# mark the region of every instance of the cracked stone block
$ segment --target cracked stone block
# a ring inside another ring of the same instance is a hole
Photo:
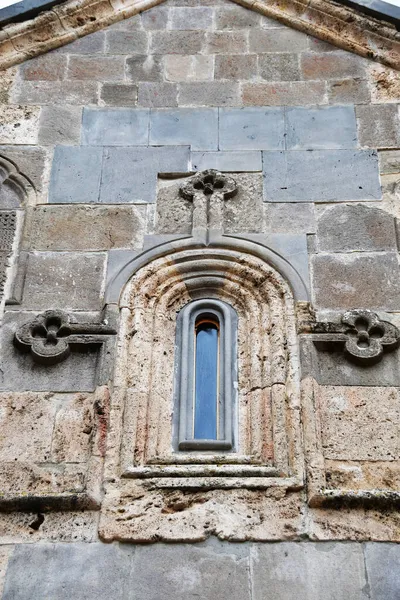
[[[339,107],[322,107],[314,109],[310,108],[288,108],[286,112],[287,126],[287,136],[286,141],[288,150],[329,149],[338,149],[355,148],[357,145],[357,132],[354,108],[349,106],[341,106]]]
[[[300,150],[284,152],[263,152],[264,178],[264,200],[272,202],[328,202],[366,200],[381,200],[381,192],[378,165],[378,159],[376,151],[351,150],[324,150],[304,151]]]
[[[125,109],[84,109],[83,115],[82,132],[82,144],[87,145],[100,146],[104,145],[109,146],[127,146],[148,145],[149,111],[146,109],[139,110]]]
[[[189,147],[181,146],[167,146],[169,147],[125,148],[105,148],[104,163],[100,195],[100,202],[109,204],[132,202],[156,202],[156,194],[157,174],[165,172],[185,172],[189,170],[189,162],[190,154]]]
[[[150,145],[190,145],[193,150],[218,150],[218,113],[217,109],[181,109],[169,109],[152,111],[150,118]]]
[[[55,149],[51,173],[49,193],[49,203],[85,203],[98,202],[99,194],[102,163],[102,148],[81,147],[69,146],[57,146]]]
[[[233,109],[220,109],[220,119],[219,126],[220,138],[219,142],[221,150],[243,150],[247,149],[258,150],[276,150],[284,148],[284,111],[280,108],[267,108],[249,107],[251,108]]]

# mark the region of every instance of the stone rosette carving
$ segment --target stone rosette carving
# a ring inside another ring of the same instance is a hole
[[[340,324],[324,322],[314,324],[312,330],[314,343],[322,342],[327,344],[342,345],[345,353],[349,359],[362,365],[369,365],[380,361],[384,353],[395,349],[400,345],[400,330],[390,322],[383,320],[375,313],[366,309],[356,309],[345,312],[342,316]]]
[[[208,197],[217,194],[221,195],[224,199],[228,199],[234,197],[238,190],[237,185],[234,179],[225,175],[214,169],[210,169],[202,172],[198,173],[186,181],[180,188],[180,192],[183,197],[188,200],[192,200],[196,194],[203,194]]]
[[[73,316],[60,310],[48,310],[34,318],[31,322],[25,324],[16,331],[14,338],[14,344],[20,351],[30,353],[35,362],[44,365],[53,365],[64,361],[72,351],[80,351],[101,345],[105,340],[105,336],[116,334],[116,330],[101,323],[77,323]]]

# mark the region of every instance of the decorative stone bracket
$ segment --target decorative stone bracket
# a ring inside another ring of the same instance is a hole
[[[34,362],[45,365],[53,365],[63,361],[68,357],[71,351],[80,351],[101,345],[105,342],[106,336],[117,334],[115,329],[100,323],[77,323],[73,316],[59,310],[49,310],[34,318],[31,322],[21,326],[14,336],[14,345],[20,350],[26,353],[30,352]]]
[[[334,346],[341,345],[346,355],[349,359],[362,365],[369,365],[379,362],[382,358],[384,352],[393,350],[399,346],[400,338],[400,331],[396,326],[387,321],[381,320],[376,313],[363,309],[355,309],[342,314],[341,323],[321,322],[311,325],[312,338],[315,344],[323,343]]]

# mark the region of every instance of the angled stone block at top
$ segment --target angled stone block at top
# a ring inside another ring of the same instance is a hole
[[[138,109],[134,110],[128,109],[89,109],[85,108],[83,113],[82,132],[82,144],[98,146],[106,145],[113,146],[144,146],[148,144],[149,122],[149,109]]]
[[[263,152],[264,188],[264,200],[271,202],[324,202],[370,200],[381,200],[381,192],[378,168],[378,159],[376,151],[354,150],[316,150],[310,151]]]
[[[271,108],[251,107],[237,109],[221,108],[219,120],[219,145],[221,150],[243,150],[247,149],[260,150],[279,150],[284,148],[284,110],[281,108]]]
[[[49,193],[49,203],[87,203],[98,202],[101,176],[103,148],[76,147],[74,146],[57,146],[55,149],[51,173]]]
[[[316,307],[322,309],[335,309],[340,310],[351,309],[362,304],[363,308],[374,310],[400,311],[400,273],[397,253],[391,252],[382,253],[346,254],[322,254],[316,255],[312,258],[313,272],[313,284]]]
[[[318,250],[326,252],[336,252],[375,251],[396,250],[396,236],[394,220],[392,216],[382,210],[357,204],[336,206],[327,208],[325,206],[318,220]]]
[[[331,107],[307,108],[286,108],[287,130],[287,137],[286,141],[288,150],[325,149],[338,149],[355,148],[357,145],[357,131],[354,107],[350,106],[335,106]]]
[[[253,172],[262,170],[262,159],[260,151],[226,152],[191,152],[192,169],[195,171],[202,171],[208,169],[215,169],[224,172]]]
[[[218,109],[214,108],[195,109],[187,108],[179,109],[166,109],[152,110],[150,117],[150,145],[190,145],[192,150],[218,150]]]
[[[164,172],[185,172],[189,170],[189,147],[181,146],[169,146],[171,147],[125,148],[105,148],[104,164],[100,194],[100,203],[152,202],[156,202],[156,194],[157,174]]]
[[[106,253],[45,252],[37,252],[29,254],[23,294],[23,307],[39,311],[60,306],[64,310],[99,310],[101,306],[101,292],[102,288]]]

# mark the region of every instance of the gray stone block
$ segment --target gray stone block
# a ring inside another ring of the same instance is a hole
[[[216,169],[223,172],[249,172],[262,170],[262,163],[261,152],[257,151],[229,152],[191,152],[192,169],[195,171],[202,171],[208,169]]]
[[[362,251],[366,252],[375,251],[396,250],[396,236],[394,220],[392,216],[384,211],[358,204],[347,206],[337,206],[323,210],[318,220],[318,247],[321,252],[351,252]]]
[[[78,543],[52,544],[48,543],[19,545],[13,554],[9,563],[3,598],[10,600],[67,600],[73,598],[80,600],[123,600],[135,598],[133,582],[131,572],[134,547],[126,545],[107,545],[99,543]]]
[[[400,598],[400,545],[396,544],[368,543],[365,548],[366,566],[368,579],[370,587],[370,596],[371,600],[387,600]]]
[[[101,102],[107,106],[126,107],[137,106],[137,85],[131,84],[114,84],[105,84],[101,86],[100,95]]]
[[[208,7],[171,7],[170,12],[170,29],[177,30],[201,30],[203,31],[211,28],[213,19],[213,9]]]
[[[100,202],[107,203],[146,202],[156,202],[156,190],[157,174],[164,172],[185,172],[189,170],[189,160],[190,156],[189,147],[181,146],[168,146],[170,147],[140,148],[111,148],[105,149],[104,164],[100,194]]]
[[[303,108],[288,108],[286,112],[286,118],[287,136],[286,141],[288,150],[329,149],[338,149],[355,148],[357,145],[357,132],[354,108],[349,106],[335,106],[337,107]]]
[[[41,365],[34,362],[29,354],[22,353],[14,347],[13,340],[15,331],[24,324],[30,322],[37,313],[9,311],[4,314],[0,334],[0,349],[2,367],[0,371],[0,390],[16,392],[21,391],[41,391],[62,392],[93,391],[96,386],[96,375],[98,362],[100,358],[98,351],[84,352],[73,352],[64,362],[50,366]],[[80,313],[80,319],[85,322],[98,321],[98,315]],[[51,301],[47,307],[52,306]]]
[[[317,255],[312,258],[315,304],[317,308],[324,309],[344,310],[362,306],[364,309],[398,311],[400,306],[400,274],[397,253],[387,253],[324,255]]]
[[[219,142],[221,150],[242,150],[246,149],[269,150],[276,150],[283,149],[284,145],[284,111],[280,108],[267,108],[249,107],[251,108],[233,109],[221,109],[220,114],[219,129],[220,135]]]
[[[141,24],[145,30],[153,30],[166,29],[168,21],[169,6],[161,6],[159,5],[151,9],[146,10],[140,14]],[[128,23],[137,17],[133,17],[127,20]]]
[[[102,54],[104,51],[105,35],[105,31],[100,31],[90,34],[78,39],[73,42],[62,47],[53,52],[59,53],[78,54],[80,55],[85,54],[93,55],[94,54]]]
[[[253,586],[253,600],[294,600],[320,600],[324,598],[328,600],[342,600],[346,598],[353,600],[365,600],[364,589],[366,584],[363,553],[361,544],[329,543],[322,544],[314,543],[282,543],[274,544],[257,545],[252,556]]]
[[[57,146],[55,149],[51,173],[49,192],[49,203],[85,203],[98,202],[102,164],[102,148],[77,147],[63,146]]]
[[[377,148],[378,147],[386,148],[399,146],[400,142],[400,122],[397,104],[375,104],[377,105],[356,106],[356,112],[360,142],[361,146]]]
[[[274,233],[314,233],[316,229],[314,210],[314,205],[311,203],[264,203],[264,231]]]
[[[179,86],[179,105],[186,106],[210,106],[214,107],[225,106],[241,106],[240,87],[238,83],[230,81],[208,81],[206,82],[182,82]]]
[[[201,52],[205,42],[205,31],[183,31],[175,30],[173,31],[160,31],[152,32],[150,46],[150,54],[188,54],[193,55]]]
[[[190,145],[193,150],[218,150],[218,113],[217,109],[209,109],[194,109],[162,110],[152,111],[150,117],[150,144],[153,145]]]
[[[41,111],[39,126],[38,142],[43,145],[64,144],[79,144],[82,116],[82,108],[77,106],[44,106]]]
[[[389,150],[380,152],[379,152],[380,174],[395,174],[400,173],[400,150]]]
[[[177,96],[177,85],[173,83],[144,82],[140,82],[138,88],[138,103],[140,106],[151,107],[175,107],[178,105]]]
[[[109,54],[115,55],[146,54],[148,47],[148,36],[147,32],[141,31],[134,31],[130,32],[126,31],[111,30],[106,32],[106,53]]]
[[[246,232],[262,233],[262,211],[263,207],[262,188],[262,177],[261,173],[255,173],[251,174],[245,173],[238,174],[233,174],[238,188],[238,192],[233,198],[225,200],[223,211],[223,228],[225,234],[236,234]]]
[[[134,82],[150,82],[163,81],[162,57],[155,55],[149,55],[139,55],[128,57],[126,61],[127,77]]]
[[[295,81],[301,79],[298,54],[284,53],[275,54],[271,52],[272,53],[262,54],[258,58],[260,75],[263,80],[270,81]]]
[[[86,145],[135,146],[148,145],[149,115],[149,111],[145,109],[141,110],[123,109],[84,109],[83,115],[82,132],[82,144]]]
[[[381,191],[379,178],[377,152],[373,151],[341,150],[317,150],[313,151],[263,152],[264,176],[264,200],[272,202],[324,202],[370,200],[381,200]]]
[[[98,98],[98,83],[95,81],[23,81],[15,88],[14,95],[15,102],[20,104],[47,105],[59,104],[78,105],[97,104]]]
[[[52,308],[57,308],[65,310],[101,310],[101,292],[102,288],[106,255],[101,253],[53,252],[37,252],[29,254],[23,294],[23,307],[32,310],[46,310]]]

